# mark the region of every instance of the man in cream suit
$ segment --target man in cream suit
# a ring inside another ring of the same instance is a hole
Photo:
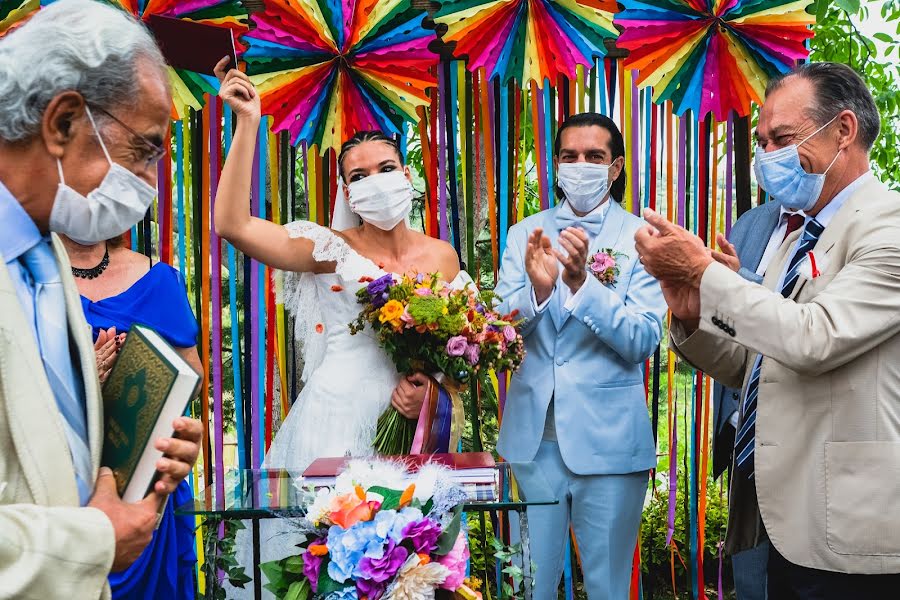
[[[528,508],[531,547],[536,565],[534,597],[538,600],[555,600],[565,557],[565,545],[571,522],[578,544],[588,597],[592,600],[618,600],[627,598],[633,557],[650,470],[657,462],[647,405],[642,366],[659,344],[665,307],[659,285],[638,263],[632,236],[645,223],[619,206],[625,189],[623,137],[614,123],[603,115],[587,113],[570,117],[557,132],[555,165],[564,203],[530,217],[511,228],[496,291],[504,300],[504,311],[518,310],[523,318],[527,356],[520,370],[513,376],[498,442],[498,452],[509,461],[534,461],[559,500],[559,505]],[[615,277],[595,256],[603,251],[615,258]],[[530,482],[524,478],[519,481],[527,496]]]
[[[674,316],[671,338],[682,357],[727,385],[743,388],[735,452],[727,548],[732,554],[769,538],[768,598],[893,598],[900,587],[900,348],[900,194],[890,191],[869,173],[868,153],[879,131],[879,116],[864,82],[848,66],[812,62],[770,83],[758,123],[757,178],[766,190],[777,195],[784,206],[805,212],[805,225],[786,239],[768,268],[762,286],[748,281],[709,256],[698,239],[654,214],[646,215],[652,225],[637,234],[637,246],[647,270],[659,278]]]
[[[65,251],[54,231],[90,242],[120,234],[140,218],[153,198],[157,162],[168,124],[171,95],[162,57],[146,30],[122,11],[88,0],[60,0],[0,40],[0,242],[0,598],[89,599],[108,597],[107,575],[130,565],[150,541],[160,506],[189,471],[197,456],[201,429],[198,421],[181,418],[172,424],[180,439],[159,439],[154,443],[166,455],[156,465],[163,475],[145,501],[130,505],[120,501],[111,472],[100,466],[103,420],[94,348]]]

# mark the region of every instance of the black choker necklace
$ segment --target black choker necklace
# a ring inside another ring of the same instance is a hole
[[[73,276],[84,279],[94,279],[100,276],[107,268],[109,264],[109,259],[108,244],[106,247],[105,253],[100,263],[95,267],[87,269],[72,267]]]

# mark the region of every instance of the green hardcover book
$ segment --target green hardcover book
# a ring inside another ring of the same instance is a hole
[[[113,469],[120,495],[126,502],[135,502],[144,498],[157,478],[156,463],[163,454],[154,447],[155,440],[173,436],[172,422],[184,413],[200,382],[200,377],[186,361],[154,330],[134,324],[128,333],[125,344],[102,390],[104,402],[105,424],[102,465]]]

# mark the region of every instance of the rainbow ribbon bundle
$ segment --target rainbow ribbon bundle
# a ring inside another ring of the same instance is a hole
[[[788,71],[796,62],[807,58],[809,51],[804,43],[814,35],[809,27],[815,22],[815,17],[805,11],[811,0],[620,0],[625,9],[616,16],[615,23],[624,29],[616,44],[630,52],[624,67],[640,72],[637,81],[640,87],[653,86],[655,102],[672,101],[679,116],[690,110],[700,119],[711,112],[718,121],[724,121],[732,110],[739,116],[749,115],[752,103],[761,103],[769,78]]]
[[[418,120],[416,108],[428,104],[427,90],[435,85],[434,71],[439,57],[428,49],[434,34],[421,26],[426,14],[402,0],[347,2],[266,0],[265,10],[252,16],[255,27],[245,38],[250,46],[244,57],[248,64],[248,71],[261,94],[263,113],[274,117],[273,131],[288,131],[292,143],[318,147],[322,151],[335,150],[356,131],[379,129],[391,135],[403,135],[405,122]]]

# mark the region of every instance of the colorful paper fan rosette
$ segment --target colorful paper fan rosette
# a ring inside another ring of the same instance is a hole
[[[152,15],[157,15],[183,19],[231,29],[235,38],[238,55],[243,49],[238,42],[240,35],[247,31],[247,11],[238,0],[106,0],[112,4],[118,6],[145,20]],[[170,69],[170,77],[173,87],[173,118],[181,119],[186,116],[189,108],[200,110],[203,105],[203,93],[214,95],[218,93],[218,82],[215,77],[180,69]]]
[[[40,0],[0,0],[0,38],[23,23],[29,17],[40,8]]]
[[[732,110],[739,116],[749,115],[752,102],[761,103],[768,79],[792,68],[798,60],[807,59],[809,52],[804,42],[814,36],[809,26],[815,23],[815,17],[805,11],[812,1],[758,0],[619,0],[625,9],[615,17],[615,24],[624,29],[616,44],[630,52],[623,65],[639,72],[636,82],[640,87],[653,86],[655,103],[672,100],[675,113],[681,115],[689,109],[701,119],[711,112],[717,120],[724,121]]]
[[[456,0],[442,1],[434,22],[447,26],[447,31],[441,36],[444,41],[455,43],[454,56],[467,57],[469,70],[484,69],[489,78],[499,78],[504,84],[514,79],[524,88],[533,80],[542,88],[546,80],[555,85],[560,74],[575,80],[577,64],[591,69],[595,58],[606,55],[604,40],[616,38],[617,32],[613,25],[613,14],[617,9],[616,1],[598,0]]]
[[[249,46],[244,56],[251,76],[261,95],[263,114],[274,116],[273,131],[288,131],[293,144],[317,145],[323,155],[327,149],[336,149],[356,131],[378,129],[388,134],[402,133],[404,121],[418,121],[417,108],[429,104],[427,90],[435,86],[438,56],[427,48],[435,35],[421,26],[425,13],[413,8],[409,0],[362,0],[338,2],[331,0],[265,0],[265,10],[252,16],[256,28],[243,37]]]

